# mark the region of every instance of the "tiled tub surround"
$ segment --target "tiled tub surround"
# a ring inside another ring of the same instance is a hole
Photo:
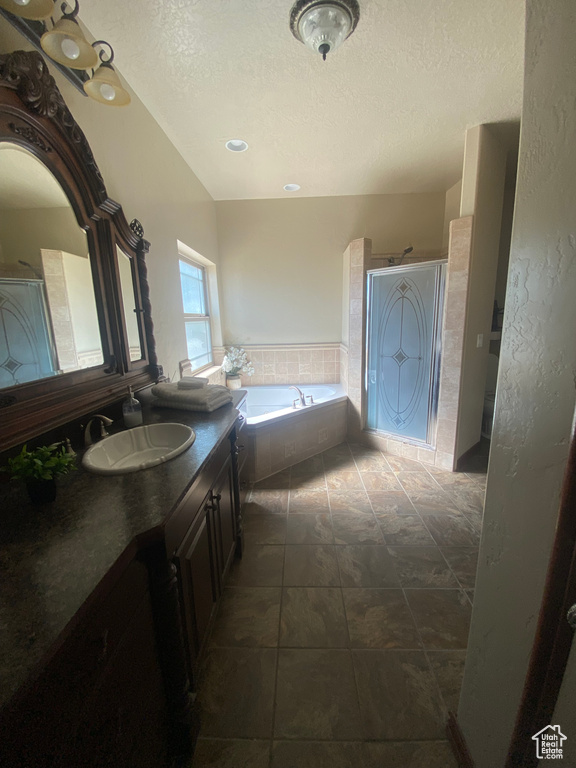
[[[445,288],[439,397],[436,442],[432,449],[420,447],[398,437],[371,433],[364,430],[363,408],[364,404],[363,377],[365,368],[366,318],[366,272],[384,265],[382,259],[372,257],[372,240],[365,238],[352,241],[344,253],[345,275],[348,287],[348,345],[341,350],[341,379],[349,396],[349,417],[348,434],[350,439],[364,442],[389,453],[416,460],[448,470],[454,470],[457,461],[456,450],[457,424],[460,395],[469,270],[470,266],[473,216],[453,220],[450,225],[450,236]],[[416,255],[409,263],[438,260],[442,254],[429,253]]]
[[[242,347],[256,370],[252,377],[242,376],[242,386],[282,384],[313,384],[336,383],[340,381],[340,343],[313,344],[247,345],[241,343],[233,345]]]
[[[356,444],[342,444],[256,484],[244,511],[245,551],[242,561],[235,564],[214,627],[199,687],[202,727],[193,767],[250,765],[259,768],[315,768],[319,766],[378,768],[457,768],[443,732],[447,711],[457,709],[471,611],[486,470],[455,474]]]
[[[347,397],[340,385],[317,387],[301,384],[304,395],[317,393],[314,399],[319,401],[306,407],[278,409],[266,415],[248,416],[245,431],[248,453],[249,478],[253,481],[258,481],[274,473],[291,466],[345,440],[347,427]],[[248,408],[258,402],[276,400],[282,396],[287,397],[290,404],[299,394],[295,391],[277,387],[253,387],[246,387]]]

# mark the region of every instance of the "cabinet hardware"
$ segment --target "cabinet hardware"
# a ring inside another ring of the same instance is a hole
[[[212,498],[213,502],[220,502],[221,498],[222,498],[222,494],[218,493],[220,494],[214,495],[212,495]]]

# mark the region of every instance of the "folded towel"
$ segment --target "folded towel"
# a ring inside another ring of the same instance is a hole
[[[182,377],[177,383],[178,388],[183,390],[202,388],[209,384],[209,378],[197,377]]]
[[[173,400],[180,402],[207,404],[215,400],[220,397],[225,396],[229,401],[231,398],[231,393],[229,389],[225,387],[215,385],[189,390],[183,390],[178,387],[176,383],[162,383],[156,385],[151,388],[152,394],[156,397],[166,400]]]
[[[152,403],[154,407],[165,408],[210,413],[225,405],[231,403],[231,398],[220,397],[220,399],[207,403],[196,403],[176,401],[174,398],[168,399],[157,397],[153,399]]]

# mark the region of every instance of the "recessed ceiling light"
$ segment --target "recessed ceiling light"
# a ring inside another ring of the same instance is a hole
[[[284,190],[290,192],[294,192],[300,190],[300,185],[296,184],[287,184],[284,186]]]
[[[248,145],[245,141],[238,139],[234,139],[226,142],[226,148],[233,152],[243,152],[248,149]]]

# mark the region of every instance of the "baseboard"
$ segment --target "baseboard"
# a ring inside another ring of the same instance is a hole
[[[458,763],[459,768],[475,768],[472,758],[469,751],[463,734],[458,723],[455,715],[451,712],[449,712],[446,728],[448,739]]]

